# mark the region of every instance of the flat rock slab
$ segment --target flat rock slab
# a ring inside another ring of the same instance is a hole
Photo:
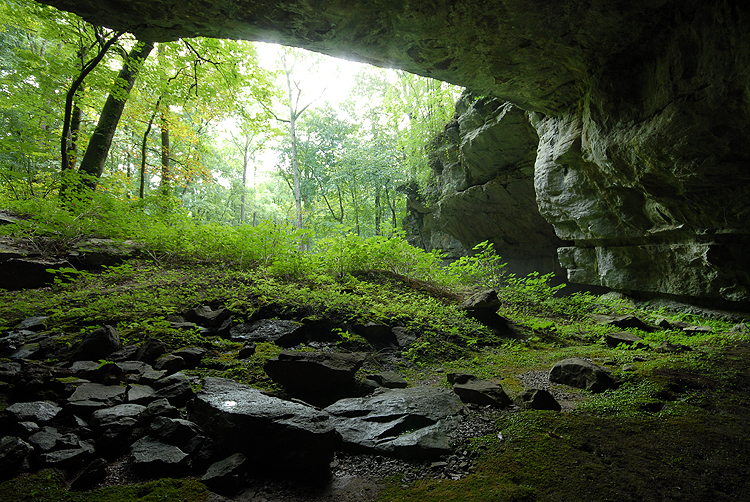
[[[144,385],[134,384],[128,385],[127,396],[127,402],[143,405],[147,405],[156,399],[156,392],[152,387]]]
[[[47,453],[40,455],[40,461],[43,465],[63,469],[74,469],[81,466],[91,458],[95,451],[93,443],[89,441],[80,441],[80,447],[75,448],[63,449]]]
[[[246,461],[246,457],[240,453],[236,453],[223,460],[216,462],[210,466],[206,473],[200,480],[214,491],[222,493],[231,493],[235,491],[239,484],[239,478],[243,471]]]
[[[176,474],[188,464],[188,455],[175,446],[169,445],[151,437],[145,436],[134,443],[131,447],[131,454],[135,465],[139,470],[147,471],[151,474],[163,475]]]
[[[78,448],[80,444],[80,438],[73,433],[61,434],[55,427],[45,426],[44,428],[30,436],[28,441],[42,451],[47,452],[60,449]]]
[[[37,316],[24,319],[15,329],[19,330],[40,331],[46,329],[47,325],[47,321],[48,317],[44,316]]]
[[[379,390],[369,397],[343,399],[326,408],[336,429],[343,437],[345,449],[354,452],[385,455],[394,457],[423,459],[434,458],[450,452],[447,435],[455,426],[464,408],[459,398],[454,394],[446,390],[432,387],[414,387],[405,389]]]
[[[230,329],[230,337],[233,341],[244,342],[272,342],[282,347],[289,348],[299,344],[304,340],[304,336],[302,332],[303,325],[297,322],[288,320],[270,320],[266,319],[247,324],[238,324]]]
[[[102,429],[123,424],[132,425],[137,421],[139,416],[147,407],[137,404],[121,404],[112,407],[98,410],[92,413],[90,423],[93,428],[98,429]]]
[[[42,354],[44,353],[42,348],[39,343],[30,343],[22,345],[19,349],[7,357],[11,359],[40,359]]]
[[[572,358],[557,362],[551,370],[549,376],[549,380],[554,383],[558,383],[588,390],[597,393],[616,387],[617,383],[608,373],[598,366],[586,360],[579,358]]]
[[[192,416],[197,424],[201,426],[207,435],[215,440],[220,449],[228,453],[243,453],[257,467],[293,469],[304,469],[328,466],[341,442],[341,438],[329,420],[329,415],[313,407],[268,396],[258,390],[231,380],[216,378],[206,378],[193,404]]]
[[[126,397],[126,388],[119,385],[106,385],[95,383],[84,383],[76,388],[72,395],[68,399],[68,406],[73,408],[74,412],[81,412],[85,414],[99,409],[111,407],[124,402]]]
[[[409,385],[400,374],[393,371],[387,371],[379,373],[366,375],[366,380],[371,380],[379,385],[379,386],[387,388],[405,388]]]
[[[38,423],[43,423],[52,420],[63,409],[51,401],[34,401],[32,402],[16,403],[7,407],[6,411],[13,414],[18,421],[32,421]]]
[[[702,334],[713,333],[713,328],[709,326],[689,326],[682,329],[683,332],[688,335]]]

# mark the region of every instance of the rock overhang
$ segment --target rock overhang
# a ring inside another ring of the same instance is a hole
[[[200,36],[265,41],[301,47],[338,57],[398,68],[467,87],[479,93],[501,97],[525,109],[552,112],[563,110],[580,99],[586,84],[594,76],[606,72],[607,66],[631,45],[652,41],[654,31],[664,32],[674,18],[694,9],[698,2],[637,1],[624,3],[615,1],[585,2],[580,0],[548,1],[439,1],[419,3],[387,2],[353,2],[309,0],[219,0],[212,2],[161,0],[114,2],[98,0],[43,0],[48,4],[76,13],[92,23],[131,32],[143,40],[164,41]]]
[[[615,276],[617,289],[691,296],[745,304],[750,301],[750,265],[741,260],[750,234],[750,142],[750,45],[745,34],[750,32],[750,4],[736,0],[638,1],[634,2],[566,0],[558,2],[524,0],[409,3],[294,0],[281,1],[220,0],[209,2],[167,0],[118,2],[99,0],[44,0],[51,5],[78,13],[90,22],[135,33],[139,38],[157,41],[196,36],[260,40],[298,46],[326,54],[404,70],[462,85],[481,95],[496,96],[536,114],[532,124],[540,137],[533,184],[539,211],[562,240],[572,241],[578,252],[562,251],[572,277],[605,286]],[[650,256],[623,273],[612,274],[608,264],[641,256]],[[674,250],[698,250],[677,267],[669,255]],[[641,246],[661,246],[665,253],[645,254]],[[697,280],[693,264],[710,263]],[[725,260],[708,260],[701,246],[715,258],[718,249]],[[665,274],[676,275],[670,280],[658,279]]]

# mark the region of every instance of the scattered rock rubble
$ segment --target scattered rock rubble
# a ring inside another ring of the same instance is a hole
[[[154,337],[138,345],[122,345],[116,329],[109,325],[87,333],[77,345],[66,349],[56,341],[60,334],[48,331],[46,317],[33,317],[0,336],[0,390],[8,406],[0,414],[0,476],[5,479],[30,470],[53,466],[68,472],[71,489],[86,490],[108,480],[119,479],[115,473],[124,456],[134,472],[148,477],[198,475],[214,490],[230,495],[249,483],[249,472],[327,472],[339,477],[367,475],[380,479],[399,472],[404,482],[427,477],[458,479],[473,470],[475,450],[466,449],[469,439],[497,433],[496,420],[509,409],[565,410],[568,396],[550,387],[550,382],[600,392],[618,385],[606,370],[582,358],[573,358],[558,362],[549,373],[533,372],[518,377],[527,388],[512,401],[498,382],[483,380],[473,375],[453,373],[445,375],[453,390],[429,386],[409,387],[401,375],[392,371],[370,374],[363,381],[355,378],[368,354],[286,350],[266,363],[266,373],[288,392],[280,398],[228,379],[205,378],[201,383],[187,377],[184,371],[212,364],[207,349],[198,346],[173,349]],[[212,334],[247,342],[240,357],[252,357],[257,342],[283,340],[281,345],[313,339],[301,323],[265,319],[235,325],[229,311],[202,306],[170,321],[175,326],[197,326]],[[381,325],[356,326],[356,331],[385,347],[396,347],[408,338],[404,331]],[[605,341],[610,346],[650,349],[646,342],[628,332],[610,334]],[[473,309],[494,308],[492,295],[480,295],[473,299]],[[657,350],[679,351],[689,349],[664,343]],[[42,361],[53,355],[62,362],[53,366]],[[630,324],[636,321],[618,318],[604,321]],[[668,329],[690,329],[672,322]],[[196,394],[192,386],[198,382],[202,386]]]

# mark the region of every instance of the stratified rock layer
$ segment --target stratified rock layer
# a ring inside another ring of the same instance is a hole
[[[750,104],[750,4],[736,0],[635,0],[630,2],[569,0],[542,3],[536,0],[400,2],[351,2],[299,0],[218,0],[210,3],[163,0],[112,2],[101,0],[44,0],[48,3],[79,13],[94,24],[131,31],[142,39],[163,40],[202,35],[278,42],[383,66],[389,66],[463,85],[480,95],[507,100],[526,112],[537,135],[538,146],[533,160],[534,192],[540,215],[552,225],[558,238],[573,243],[562,248],[559,255],[571,281],[608,286],[616,289],[699,298],[747,306],[750,299],[750,263],[745,258],[750,238]],[[518,141],[505,150],[516,169],[502,173],[501,151],[496,156],[481,146],[482,138],[468,141],[462,153],[467,165],[476,160],[477,166],[462,173],[468,183],[444,204],[477,240],[485,228],[496,227],[504,232],[487,236],[515,245],[505,227],[492,220],[499,210],[528,219],[530,163]],[[522,130],[521,110],[504,114]],[[456,246],[456,238],[444,231],[443,244]],[[448,216],[436,230],[452,228]],[[482,209],[483,198],[494,206],[491,212]],[[496,167],[501,170],[489,180],[485,174]]]

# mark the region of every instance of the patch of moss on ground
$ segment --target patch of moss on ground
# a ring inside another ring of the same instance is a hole
[[[166,478],[137,485],[121,486],[116,486],[85,492],[68,492],[63,474],[59,471],[52,469],[46,469],[33,474],[19,477],[0,484],[0,501],[27,502],[153,502],[161,501],[206,502],[209,493],[205,485],[193,478],[177,479]]]
[[[750,489],[750,433],[745,426],[748,416],[715,415],[703,410],[695,410],[690,414],[665,420],[656,416],[603,418],[594,416],[548,412],[531,412],[513,415],[499,424],[505,440],[495,440],[483,456],[475,473],[459,481],[422,481],[405,488],[394,483],[380,498],[384,501],[444,501],[448,500],[507,501],[569,501],[592,500],[625,501],[660,501],[664,500],[703,501],[740,500]]]
[[[615,390],[588,397],[574,412],[520,411],[506,415],[496,424],[502,440],[496,434],[474,440],[470,449],[481,454],[475,472],[460,481],[435,480],[422,481],[406,486],[394,480],[379,500],[386,501],[457,501],[461,500],[518,501],[568,501],[593,500],[623,501],[714,501],[745,500],[750,490],[750,428],[750,345],[746,342],[736,342],[730,346],[692,353],[659,355],[650,353],[654,360]]]

